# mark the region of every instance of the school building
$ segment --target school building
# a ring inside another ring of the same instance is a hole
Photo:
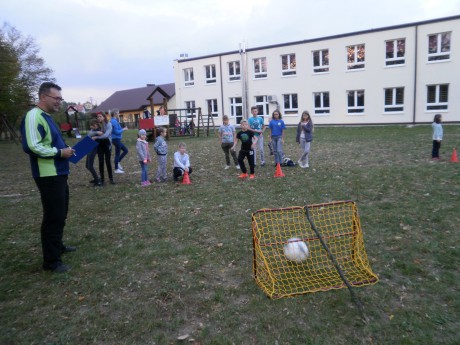
[[[436,113],[442,113],[444,123],[460,123],[460,28],[460,15],[448,17],[294,42],[254,48],[241,48],[237,50],[205,56],[179,59],[174,62],[176,108],[190,108],[190,117],[197,115],[192,109],[200,107],[203,114],[213,115],[216,126],[221,124],[222,115],[228,115],[235,125],[250,115],[250,106],[257,106],[260,114],[268,119],[276,108],[280,110],[287,125],[297,124],[303,110],[309,110],[315,124],[344,125],[379,124],[414,124],[431,123]]]

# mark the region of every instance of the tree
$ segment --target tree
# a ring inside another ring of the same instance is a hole
[[[22,117],[37,100],[37,95],[38,89],[42,82],[47,81],[56,81],[52,76],[53,72],[50,68],[46,67],[43,58],[38,56],[39,49],[35,43],[33,38],[29,36],[25,37],[15,28],[8,23],[4,23],[3,27],[0,31],[0,113],[5,114],[12,125],[16,126]]]

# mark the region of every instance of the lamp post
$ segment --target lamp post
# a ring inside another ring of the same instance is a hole
[[[247,80],[246,55],[247,44],[248,43],[244,42],[239,44],[240,64],[241,77],[242,85],[242,90],[243,112],[243,118],[248,119],[249,115],[248,106],[248,99]]]

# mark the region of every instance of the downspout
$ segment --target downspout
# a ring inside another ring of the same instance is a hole
[[[219,72],[220,76],[220,80],[221,96],[221,102],[222,116],[225,115],[224,108],[224,100],[223,87],[223,83],[222,66],[221,55],[219,55],[219,66],[220,70]]]
[[[414,85],[413,106],[413,118],[412,123],[415,124],[416,122],[416,116],[417,86],[417,75],[418,67],[417,63],[418,59],[418,25],[416,25],[415,28],[415,48],[414,61],[415,59],[414,68]]]
[[[245,43],[242,44],[240,43],[239,51],[240,55],[240,71],[242,78],[241,77],[242,87],[243,112],[242,117],[244,119],[248,119],[248,105],[247,88],[246,67],[246,48]]]

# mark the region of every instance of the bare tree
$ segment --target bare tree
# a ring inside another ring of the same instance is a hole
[[[11,124],[16,125],[21,117],[22,117],[32,104],[36,103],[38,89],[41,83],[45,81],[54,81],[53,72],[50,68],[46,67],[44,59],[39,56],[39,49],[34,40],[31,36],[25,37],[14,27],[5,22],[3,26],[0,30],[0,112],[6,115]]]

